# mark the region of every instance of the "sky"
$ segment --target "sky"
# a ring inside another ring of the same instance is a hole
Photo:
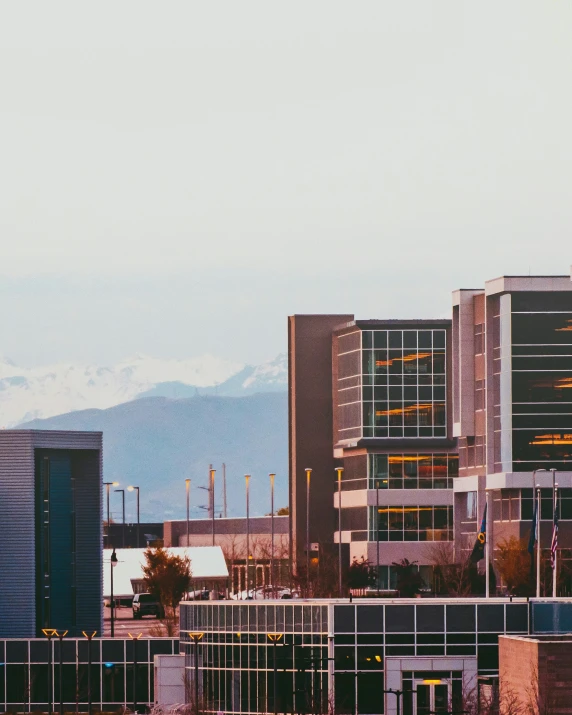
[[[65,360],[109,364],[135,353],[184,358],[209,353],[254,364],[286,350],[289,313],[350,312],[363,319],[449,316],[452,289],[478,286],[501,274],[568,274],[571,262],[572,194],[572,4],[564,2],[370,2],[167,2],[130,1],[89,3],[36,1],[1,4],[0,11],[0,351],[26,367]]]

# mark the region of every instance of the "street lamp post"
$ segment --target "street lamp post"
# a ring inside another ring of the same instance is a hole
[[[137,651],[138,641],[141,637],[142,633],[135,635],[128,633],[129,636],[132,641],[133,649],[133,706],[134,712],[136,712],[137,706],[137,680],[138,660],[138,656]]]
[[[138,549],[140,546],[140,487],[136,486],[128,486],[128,491],[132,492],[136,490],[137,502],[137,524],[136,541],[136,545]]]
[[[48,689],[49,711],[49,715],[52,715],[53,711],[53,669],[52,664],[53,660],[52,639],[57,633],[55,629],[45,628],[41,630],[48,640]]]
[[[111,637],[114,638],[115,605],[114,600],[114,569],[118,561],[116,553],[115,548],[114,548],[110,558],[110,574],[111,596],[110,604],[111,610]]]
[[[53,634],[59,639],[59,688],[60,704],[59,711],[60,715],[63,715],[64,711],[63,696],[63,638],[68,634],[68,630],[63,631],[62,633],[58,633],[56,629]]]
[[[96,631],[89,633],[82,631],[83,635],[87,639],[88,643],[88,669],[87,678],[88,710],[87,715],[91,715],[92,711],[92,693],[91,680],[92,660],[92,656],[91,641],[96,634]]]
[[[277,655],[276,651],[277,643],[283,636],[283,633],[268,633],[267,635],[269,639],[273,644],[273,709],[274,715],[277,715],[278,711],[277,686]]]
[[[270,570],[270,574],[273,598],[276,598],[276,586],[274,568],[274,552],[275,542],[274,519],[274,490],[275,474],[271,472],[270,476],[271,496],[271,552],[270,557],[271,561]]]
[[[342,598],[343,594],[342,567],[342,542],[341,519],[341,490],[342,476],[344,469],[343,467],[336,468],[338,489],[338,584],[339,598]]]
[[[125,489],[116,489],[115,492],[117,493],[121,493],[122,497],[122,548],[125,548],[125,493]]]
[[[250,575],[249,561],[250,557],[249,549],[250,535],[249,510],[249,489],[250,475],[245,475],[246,495],[246,575],[246,586],[247,600],[249,596],[249,591],[250,583],[249,579]]]
[[[106,488],[107,515],[107,546],[109,546],[110,537],[109,534],[111,520],[110,513],[110,486],[119,486],[119,482],[115,481],[113,482],[105,482],[103,483]]]
[[[190,638],[194,645],[194,669],[195,679],[194,677],[195,711],[196,715],[199,715],[199,690],[198,683],[199,685],[198,674],[199,673],[198,666],[198,644],[205,634],[202,632],[187,632]]]
[[[190,510],[190,492],[191,478],[185,479],[186,491],[186,538],[187,536],[186,544],[187,548],[189,546],[189,542],[190,536],[189,532]]]
[[[212,505],[212,545],[215,546],[215,523],[216,525],[215,516],[215,476],[216,470],[211,468],[210,471],[210,486]]]
[[[312,470],[313,469],[307,468],[305,469],[306,475],[306,595],[307,598],[309,594],[310,578],[310,485]]]

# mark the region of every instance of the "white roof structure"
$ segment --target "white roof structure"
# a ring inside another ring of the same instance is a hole
[[[191,564],[192,581],[203,580],[207,581],[227,579],[229,575],[224,555],[220,546],[209,546],[207,547],[173,547],[164,549],[169,553],[179,556],[188,556]],[[144,553],[147,549],[139,548],[131,549],[116,549],[118,564],[113,568],[114,588],[114,598],[130,597],[134,594],[132,580],[137,581],[143,579],[142,567],[145,563]],[[103,572],[104,578],[103,597],[108,598],[111,594],[111,569],[110,560],[112,549],[105,549],[103,553]]]

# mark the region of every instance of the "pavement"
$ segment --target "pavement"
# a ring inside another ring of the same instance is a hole
[[[115,637],[127,638],[129,633],[133,635],[142,634],[142,637],[167,637],[167,633],[166,628],[159,619],[154,616],[145,616],[138,620],[133,619],[131,607],[126,607],[120,606],[115,609],[115,614],[114,631]],[[110,637],[111,633],[111,617],[110,608],[104,607],[104,637]],[[178,636],[178,626],[176,635]]]

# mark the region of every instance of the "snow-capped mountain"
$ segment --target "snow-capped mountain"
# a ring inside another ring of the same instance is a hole
[[[110,367],[72,364],[60,364],[42,367],[20,368],[8,359],[0,356],[0,427],[10,427],[32,420],[90,408],[105,409],[143,396],[160,395],[170,397],[189,397],[199,392],[238,396],[263,391],[285,390],[287,381],[287,362],[285,354],[261,366],[251,366],[208,355],[185,360],[170,359],[166,360],[138,355]]]

